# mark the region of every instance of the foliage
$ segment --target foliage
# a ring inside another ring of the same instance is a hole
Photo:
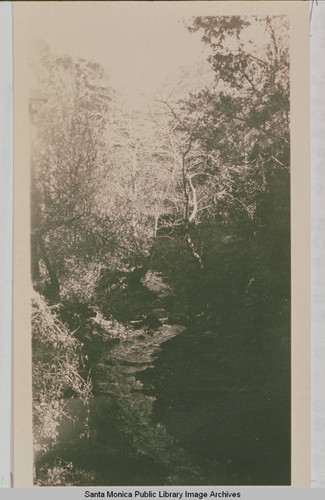
[[[165,103],[170,111],[171,122],[174,133],[181,143],[180,153],[183,157],[183,192],[188,220],[197,223],[217,215],[227,222],[242,215],[258,224],[258,208],[274,179],[281,178],[284,185],[284,194],[287,195],[286,186],[289,178],[282,175],[289,169],[289,73],[287,27],[285,18],[216,17],[196,17],[189,30],[203,32],[202,39],[210,51],[209,60],[214,72],[214,83],[178,102]]]
[[[33,276],[40,290],[54,302],[58,301],[60,289],[60,282],[69,271],[72,261],[80,267],[91,261],[98,262],[99,256],[103,256],[104,248],[108,240],[114,246],[114,241],[108,217],[101,217],[97,210],[96,192],[102,175],[101,170],[105,158],[102,136],[110,99],[110,90],[98,65],[81,60],[74,60],[68,57],[58,57],[51,54],[46,46],[42,48],[39,58],[40,69],[36,102],[39,94],[44,96],[42,107],[33,108],[33,98],[31,105],[31,115],[33,126],[32,161],[33,188],[32,197],[32,214]],[[44,288],[44,281],[48,284],[48,289]]]
[[[159,236],[172,239],[168,242],[156,242],[155,249],[161,244],[161,258],[167,245],[173,251],[182,248],[188,275],[192,273],[186,257],[190,253],[201,269],[206,268],[206,276],[215,276],[216,289],[218,280],[213,267],[222,268],[223,254],[232,255],[232,262],[240,261],[246,287],[253,282],[260,296],[280,307],[289,298],[290,220],[290,168],[288,28],[286,17],[196,17],[189,27],[190,31],[199,31],[209,51],[209,61],[214,74],[214,83],[181,99],[163,102],[170,117],[170,132],[173,136],[179,162],[177,190],[179,194],[168,215],[161,218]],[[201,279],[200,294],[206,287],[203,273],[189,285],[184,276],[183,290],[197,288]],[[171,279],[183,276],[181,269],[172,269]],[[247,258],[241,259],[246,247]],[[173,257],[170,265],[177,264]]]
[[[79,397],[86,405],[91,394],[91,381],[82,379],[79,373],[79,369],[83,356],[81,343],[75,337],[58,318],[54,309],[49,307],[45,300],[40,295],[35,293],[33,298],[32,325],[33,359],[33,412],[34,448],[36,453],[47,451],[56,442],[61,419],[66,415],[66,404],[70,397]]]
[[[92,483],[95,474],[78,469],[73,466],[72,462],[65,463],[62,459],[58,459],[58,463],[54,467],[50,468],[46,467],[41,468],[39,472],[39,478],[37,481],[37,486],[69,486],[88,485]]]

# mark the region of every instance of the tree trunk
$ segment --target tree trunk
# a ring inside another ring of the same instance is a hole
[[[198,205],[196,189],[195,189],[190,175],[187,175],[188,182],[190,186],[192,194],[192,201],[193,209],[190,215],[189,216],[188,222],[191,223],[191,222],[195,222],[197,213],[198,211]]]
[[[138,146],[137,143],[134,147],[134,149],[132,157],[131,183],[132,183],[131,187],[132,193],[132,224],[133,232],[135,239],[137,236],[137,221],[136,210],[137,188],[137,154]]]
[[[203,262],[201,257],[197,251],[196,250],[193,242],[191,238],[189,233],[187,233],[185,238],[188,243],[191,250],[193,256],[198,262],[201,270],[203,270]]]
[[[53,266],[49,259],[45,245],[43,239],[42,234],[39,234],[38,240],[39,242],[39,247],[41,251],[41,256],[47,269],[50,280],[50,282],[46,289],[44,294],[49,301],[49,302],[53,304],[59,302],[60,298],[60,284]]]
[[[188,178],[187,180],[186,161],[186,154],[183,154],[182,157],[181,163],[182,169],[183,189],[185,201],[184,219],[186,228],[188,228],[189,218],[189,196],[187,188],[187,184]]]

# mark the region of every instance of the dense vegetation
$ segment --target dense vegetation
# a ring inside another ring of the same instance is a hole
[[[34,87],[30,103],[32,130],[32,275],[35,292],[33,303],[33,376],[36,483],[44,484],[290,484],[290,169],[288,28],[284,17],[249,18],[233,17],[196,17],[187,28],[200,34],[208,52],[208,64],[182,71],[177,82],[165,84],[157,98],[140,106],[127,106],[97,63],[52,54],[42,43],[31,60]]]

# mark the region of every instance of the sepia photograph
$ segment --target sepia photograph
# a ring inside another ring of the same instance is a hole
[[[33,486],[237,485],[266,486],[292,485],[292,295],[291,88],[290,15],[250,7],[231,13],[195,2],[176,2],[173,7],[164,2],[110,2],[79,2],[33,2],[15,8],[18,19],[28,14],[24,87],[28,108],[25,165],[29,243],[29,287],[24,295],[29,304],[30,356],[31,383]]]

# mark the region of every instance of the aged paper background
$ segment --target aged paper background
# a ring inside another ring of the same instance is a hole
[[[324,460],[325,456],[324,435],[324,376],[325,372],[324,361],[324,317],[325,251],[324,229],[325,225],[324,215],[325,211],[324,185],[324,134],[325,130],[324,97],[324,86],[325,76],[322,56],[325,46],[325,2],[319,2],[313,9],[310,29],[311,43],[310,71],[311,77],[311,182],[312,205],[311,212],[312,227],[311,246],[311,281],[312,285],[311,298],[311,311],[312,352],[311,356],[312,370],[312,421],[311,425],[312,441],[312,487],[325,487]]]
[[[143,15],[145,9],[161,9],[167,15],[169,9],[179,9],[184,15],[261,14],[288,14],[290,21],[291,51],[291,127],[292,149],[291,153],[292,213],[291,219],[292,257],[292,487],[308,487],[310,483],[310,345],[309,330],[310,318],[309,291],[310,271],[309,202],[309,80],[309,6],[307,2],[148,2],[134,3],[122,2],[114,8],[133,9],[133,15]],[[14,80],[15,164],[14,237],[14,333],[15,337],[14,354],[15,369],[14,392],[14,483],[16,487],[32,486],[33,449],[32,444],[30,311],[31,282],[30,277],[30,263],[29,154],[29,122],[28,113],[27,54],[29,43],[33,36],[34,26],[41,24],[43,29],[51,33],[63,22],[70,23],[74,15],[86,22],[92,15],[107,15],[111,2],[62,2],[40,3],[36,2],[14,3]],[[72,24],[69,36],[74,44]],[[59,36],[65,36],[66,31]]]
[[[0,375],[2,382],[0,392],[1,407],[0,412],[0,440],[1,444],[0,459],[0,487],[11,487],[11,461],[12,457],[11,414],[12,379],[12,365],[11,361],[12,349],[11,325],[12,315],[11,305],[12,291],[12,214],[13,192],[12,180],[13,144],[13,109],[12,58],[11,43],[12,37],[11,14],[11,5],[7,2],[0,4],[0,63],[2,70],[0,80],[0,124],[2,140],[0,142],[0,183],[1,197],[0,222],[3,240],[0,250],[0,280],[2,285],[0,289]]]

